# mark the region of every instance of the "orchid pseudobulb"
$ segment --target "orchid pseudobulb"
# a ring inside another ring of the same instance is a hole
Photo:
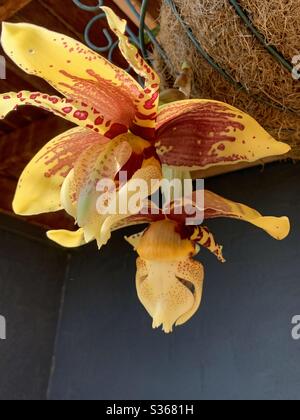
[[[143,59],[135,46],[130,44],[125,34],[127,22],[117,17],[111,9],[103,7],[110,26],[119,39],[119,49],[132,68],[146,82],[142,88],[131,76],[79,42],[65,36],[34,25],[3,23],[1,42],[6,53],[19,67],[29,74],[42,77],[59,92],[57,97],[37,92],[11,92],[0,95],[0,118],[5,118],[7,114],[20,106],[29,105],[44,109],[75,124],[76,127],[50,141],[30,162],[20,178],[13,205],[15,213],[27,216],[65,209],[73,218],[78,226],[76,231],[59,230],[48,232],[48,238],[65,247],[77,247],[96,240],[99,248],[108,242],[112,231],[136,224],[149,223],[149,228],[136,237],[128,239],[138,253],[137,289],[140,300],[154,320],[154,327],[162,326],[166,332],[172,331],[173,326],[185,323],[197,310],[201,302],[204,271],[202,265],[194,259],[200,248],[207,248],[223,261],[222,248],[216,243],[212,234],[201,225],[191,228],[186,226],[184,215],[166,214],[161,210],[158,215],[145,214],[141,210],[147,197],[159,189],[164,167],[187,172],[206,170],[214,166],[256,162],[264,158],[285,155],[291,147],[275,140],[251,117],[230,105],[210,100],[198,99],[177,101],[159,108],[160,82],[157,74]],[[276,239],[283,239],[289,232],[289,222],[287,218],[264,217],[248,207],[227,200],[205,191],[204,218],[227,217],[243,220],[263,229]],[[145,181],[149,192],[141,197],[140,207],[133,211],[112,213],[98,211],[97,204],[98,194],[97,187],[103,179],[109,179],[115,186],[117,203],[132,198],[126,194],[138,179]],[[127,183],[121,183],[121,172],[127,173]]]

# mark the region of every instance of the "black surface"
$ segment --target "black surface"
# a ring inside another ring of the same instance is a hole
[[[38,228],[30,228],[26,225],[14,219],[9,219],[4,216],[0,216],[0,315],[5,316],[7,324],[7,341],[0,341],[0,400],[35,400],[46,399],[53,354],[59,310],[65,274],[67,257],[66,253],[59,249],[50,246],[41,240],[42,234]],[[16,234],[15,231],[23,231],[24,235]]]
[[[289,238],[282,242],[277,242],[258,229],[238,221],[220,220],[209,223],[219,242],[223,243],[227,264],[223,266],[204,250],[199,258],[206,266],[206,280],[202,308],[189,323],[167,336],[151,329],[151,321],[137,299],[134,284],[136,255],[122,239],[124,232],[116,233],[108,246],[99,254],[93,244],[75,253],[67,284],[61,326],[59,331],[55,357],[56,362],[51,384],[50,398],[55,399],[300,399],[300,342],[291,339],[291,318],[300,312],[300,165],[276,164],[266,168],[264,172],[257,168],[207,181],[208,188],[229,198],[248,204],[269,215],[290,215],[293,230]],[[16,362],[24,363],[22,358]]]

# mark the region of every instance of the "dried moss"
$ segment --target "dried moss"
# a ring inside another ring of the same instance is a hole
[[[203,47],[216,62],[246,88],[246,92],[240,91],[233,85],[227,81],[201,57],[167,4],[163,3],[160,20],[161,28],[159,40],[169,57],[171,65],[163,64],[156,53],[156,66],[161,76],[165,87],[170,87],[178,74],[184,61],[189,61],[192,65],[196,80],[192,97],[210,98],[227,102],[251,114],[277,139],[290,143],[293,147],[292,157],[300,159],[300,81],[295,81],[289,71],[279,64],[257,39],[250,32],[227,0],[174,0],[176,5],[186,23],[191,27],[195,36]],[[256,27],[266,38],[268,42],[274,46],[291,62],[294,56],[300,54],[299,36],[300,32],[300,0],[239,0],[240,4],[248,13]],[[253,95],[258,95],[267,101],[289,109],[293,112],[278,109],[256,99]]]

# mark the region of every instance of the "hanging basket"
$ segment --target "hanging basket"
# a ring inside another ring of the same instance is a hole
[[[156,53],[156,67],[162,78],[165,88],[170,87],[181,69],[183,62],[191,62],[195,77],[193,97],[210,98],[227,102],[249,113],[269,131],[271,135],[280,140],[288,142],[293,147],[292,158],[300,158],[300,80],[297,80],[297,65],[300,60],[300,4],[299,0],[237,0],[163,0],[160,21],[161,27],[159,40],[169,59],[166,63]]]

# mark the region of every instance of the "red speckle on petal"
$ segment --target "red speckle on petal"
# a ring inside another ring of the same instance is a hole
[[[57,104],[59,101],[59,99],[55,97],[49,97],[49,101],[54,104]]]
[[[146,100],[145,106],[144,104],[145,109],[149,110],[153,108],[155,103],[159,96],[159,92],[155,92],[157,93],[154,93],[151,99],[147,101]]]
[[[35,100],[41,95],[38,93],[36,94],[34,94],[30,95],[30,99]]]
[[[44,155],[40,157],[39,161],[43,161],[47,168],[44,176],[47,178],[57,175],[59,175],[65,178],[73,167],[75,162],[84,150],[93,145],[99,142],[99,134],[93,132],[93,131],[83,129],[81,130],[63,135],[55,142],[53,142],[51,146],[47,148]]]
[[[210,248],[212,244],[211,242],[211,238],[208,238],[207,242],[203,245],[205,248]]]
[[[127,133],[128,130],[127,127],[121,124],[114,123],[109,130],[105,133],[105,137],[112,139],[113,139],[119,135],[126,133]]]
[[[233,153],[231,147],[226,147],[231,143],[235,143],[239,137],[232,132],[235,128],[240,134],[245,130],[245,126],[239,121],[237,121],[237,114],[233,112],[225,105],[207,101],[207,103],[197,104],[170,105],[167,109],[162,110],[158,116],[156,133],[157,139],[163,147],[170,150],[160,156],[163,164],[167,164],[176,166],[185,165],[190,167],[195,166],[204,167],[209,164],[243,161],[249,160],[247,153],[243,154]]]
[[[75,112],[74,115],[75,118],[81,121],[87,120],[88,118],[88,112],[84,111],[79,111],[79,110]]]
[[[62,109],[63,112],[67,114],[71,113],[73,109],[72,107],[66,107]]]
[[[155,121],[157,117],[157,113],[156,112],[149,115],[144,114],[137,112],[136,114],[136,118],[140,120],[146,121],[147,120]]]
[[[102,117],[98,117],[95,121],[95,125],[102,125],[104,121],[104,118]]]

